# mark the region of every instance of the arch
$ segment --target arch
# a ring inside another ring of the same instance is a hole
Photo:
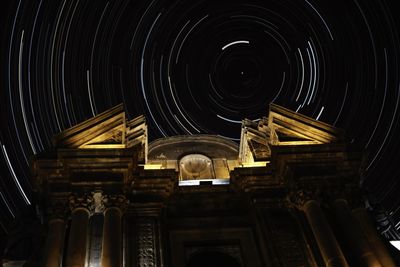
[[[186,135],[182,136],[174,136],[158,139],[150,143],[148,149],[148,160],[159,160],[161,155],[164,159],[173,160],[177,160],[184,155],[196,153],[206,155],[211,158],[225,158],[231,160],[236,160],[238,156],[239,150],[238,144],[234,142],[218,136],[212,135]]]

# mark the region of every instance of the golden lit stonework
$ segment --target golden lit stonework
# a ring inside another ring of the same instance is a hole
[[[176,267],[219,266],[257,267],[266,266],[343,266],[396,266],[377,234],[366,210],[358,184],[360,173],[362,155],[357,148],[347,144],[342,130],[271,103],[267,116],[254,121],[243,119],[239,144],[219,136],[209,135],[172,136],[148,142],[147,125],[143,116],[127,121],[122,104],[58,134],[54,139],[54,151],[39,154],[31,164],[36,193],[43,200],[41,208],[46,222],[46,239],[41,260],[31,266],[59,266],[74,267],[97,266],[110,267],[133,266],[165,266]]]

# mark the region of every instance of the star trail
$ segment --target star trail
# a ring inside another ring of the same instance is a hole
[[[53,135],[122,102],[131,118],[143,113],[147,118],[151,140],[165,136],[203,133],[219,135],[232,140],[239,140],[241,119],[247,118],[255,120],[266,115],[268,104],[272,102],[344,129],[350,141],[368,152],[365,160],[362,186],[373,208],[384,213],[391,223],[384,222],[381,230],[390,238],[398,239],[400,224],[400,169],[397,162],[400,157],[400,75],[400,56],[399,27],[392,1],[351,0],[327,1],[314,0],[224,1],[202,0],[198,1],[176,0],[171,1],[87,0],[39,1],[17,0],[1,4],[1,62],[0,107],[1,111],[0,154],[0,220],[2,231],[7,234],[12,220],[24,209],[36,204],[30,179],[29,161],[35,154],[50,148]]]

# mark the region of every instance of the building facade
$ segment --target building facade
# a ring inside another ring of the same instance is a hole
[[[276,105],[270,104],[268,116],[257,121],[243,120],[240,145],[219,136],[206,135],[176,136],[156,140],[148,144],[146,122],[143,116],[127,121],[122,104],[61,133],[54,138],[54,149],[39,155],[32,161],[32,177],[45,221],[45,239],[40,259],[33,260],[30,266],[65,267],[101,266],[105,267],[144,266],[188,267],[207,266],[229,267],[294,266],[396,266],[385,244],[378,235],[366,210],[359,186],[360,172],[362,168],[362,153],[345,142],[344,131]]]

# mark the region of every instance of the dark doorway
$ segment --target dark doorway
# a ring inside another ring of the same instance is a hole
[[[191,256],[188,262],[187,267],[205,267],[203,266],[212,267],[240,267],[240,265],[238,261],[231,256],[227,254],[215,251],[207,251],[205,252],[197,253]]]

